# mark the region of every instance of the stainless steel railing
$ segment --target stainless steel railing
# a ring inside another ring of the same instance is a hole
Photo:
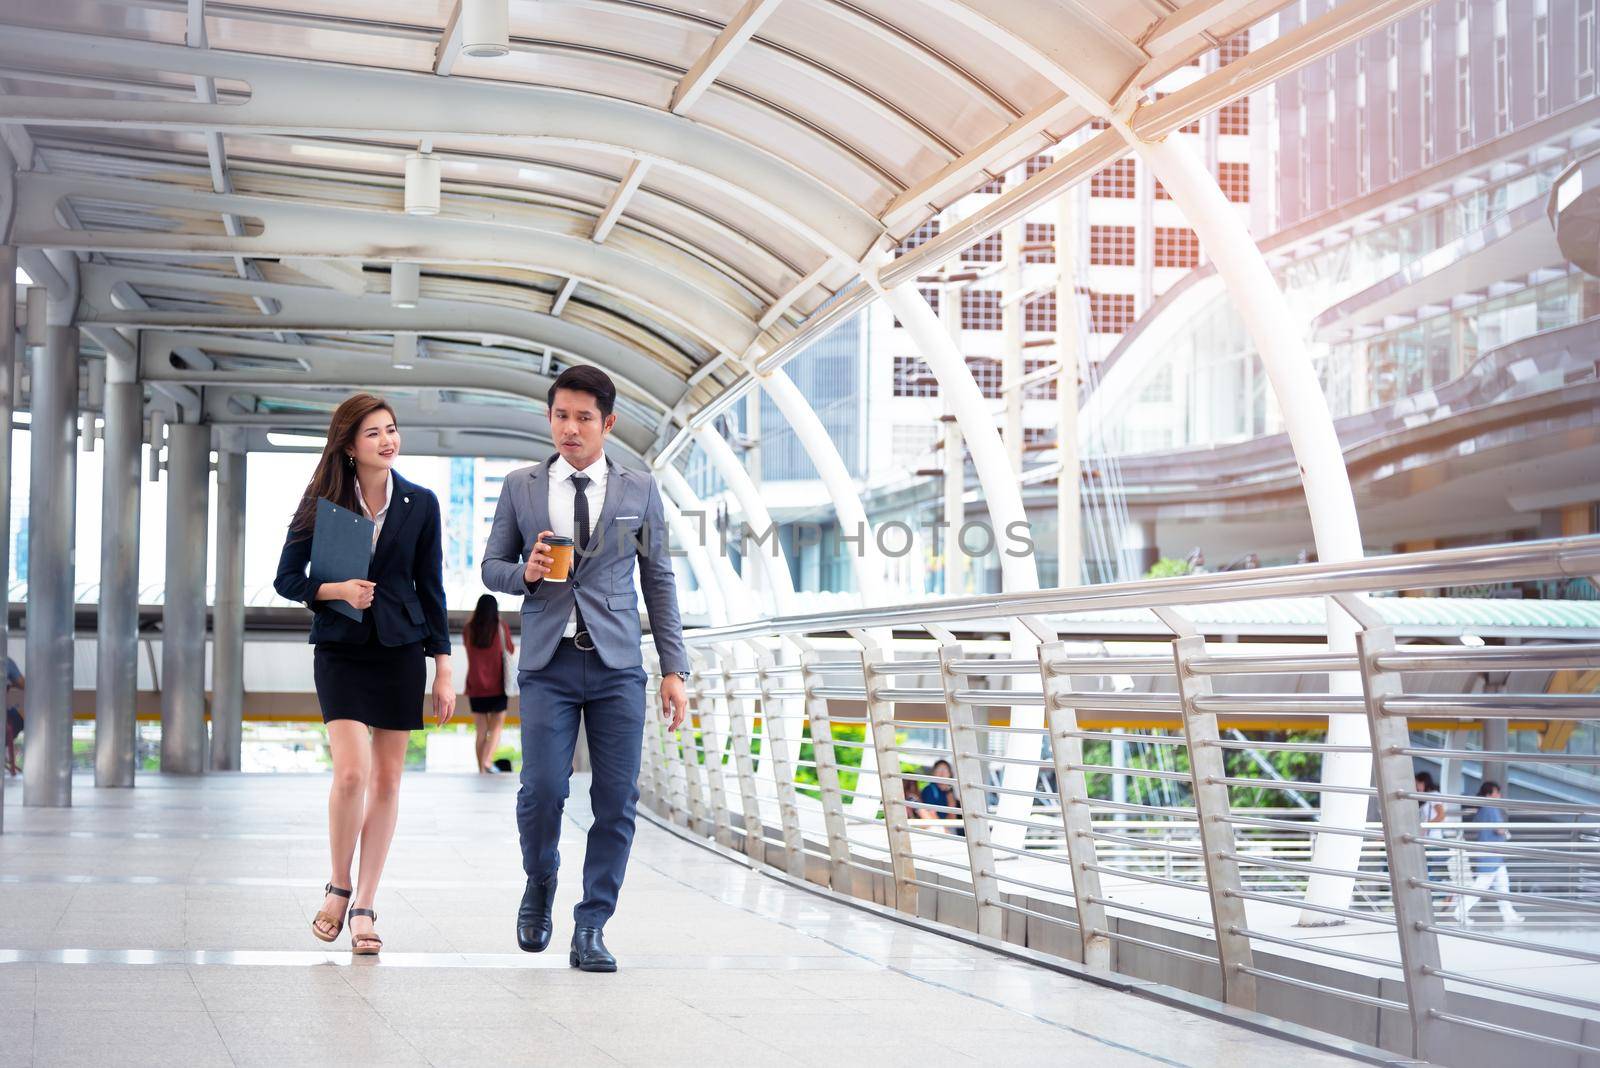
[[[761,863],[897,910],[1098,967],[1190,988],[1241,1008],[1262,1009],[1441,1063],[1470,1064],[1509,1041],[1544,1059],[1554,1052],[1600,1056],[1600,1042],[1581,1020],[1600,1009],[1600,813],[1590,750],[1600,718],[1600,641],[1491,645],[1401,644],[1369,598],[1399,591],[1600,574],[1600,536],[1314,565],[791,617],[690,632],[693,717],[679,733],[647,729],[642,794],[652,810]],[[1241,647],[1197,634],[1183,613],[1193,605],[1327,595],[1335,642]],[[1110,607],[1147,609],[1168,627],[1171,640],[1111,643],[1070,640],[1073,614]],[[1473,820],[1476,782],[1497,774],[1510,788],[1495,822]],[[1444,772],[1444,791],[1419,794],[1413,774],[1424,760]],[[1424,825],[1420,807],[1439,804],[1447,818]],[[1423,744],[1423,730],[1444,731],[1450,745]],[[1511,745],[1512,734],[1539,738],[1531,749]],[[1269,757],[1296,761],[1286,776]],[[1355,650],[1337,640],[1355,627]]]

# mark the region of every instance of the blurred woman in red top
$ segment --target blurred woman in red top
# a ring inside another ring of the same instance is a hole
[[[493,755],[498,748],[507,708],[510,684],[505,667],[506,659],[516,651],[508,625],[501,620],[497,601],[491,594],[483,594],[464,627],[464,641],[468,662],[466,693],[476,726],[475,752],[480,773],[491,773]]]

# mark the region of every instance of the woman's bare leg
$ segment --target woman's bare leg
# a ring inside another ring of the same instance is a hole
[[[361,829],[361,851],[359,873],[353,907],[372,908],[397,821],[399,788],[409,736],[409,731],[373,729],[371,743],[371,772],[367,786],[365,820]],[[369,933],[373,930],[371,919],[358,917],[351,921],[352,934]]]
[[[333,720],[326,725],[333,766],[333,778],[328,801],[331,881],[335,887],[352,889],[352,863],[364,816],[365,796],[371,764],[371,749],[366,725],[354,720]],[[342,916],[349,903],[347,898],[328,894],[321,910],[335,916]]]
[[[474,747],[477,766],[480,773],[490,771],[488,766],[490,749],[489,730],[489,722],[493,719],[492,715],[474,713],[473,717],[475,729]]]
[[[499,748],[506,714],[502,712],[488,714],[488,738],[483,763],[485,770],[489,770],[492,766],[494,754]]]

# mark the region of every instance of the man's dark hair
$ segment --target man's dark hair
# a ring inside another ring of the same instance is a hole
[[[556,392],[563,389],[584,392],[594,396],[602,418],[610,416],[613,410],[616,396],[616,387],[608,375],[597,367],[585,365],[575,365],[564,370],[555,380],[549,390],[547,401],[550,406],[554,405]]]
[[[1501,788],[1498,782],[1491,780],[1486,780],[1480,786],[1477,792],[1477,796],[1486,797],[1499,792]]]

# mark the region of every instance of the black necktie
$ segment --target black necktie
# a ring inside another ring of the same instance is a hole
[[[581,474],[573,474],[570,480],[575,490],[574,507],[574,522],[576,538],[573,567],[577,567],[581,554],[587,547],[590,535],[590,521],[586,491],[592,479]],[[574,606],[576,617],[576,630],[583,633],[586,629],[581,610],[574,598]]]
[[[575,489],[574,513],[576,544],[580,550],[586,549],[590,538],[590,519],[586,491],[592,479],[581,474],[573,474],[570,479]]]

